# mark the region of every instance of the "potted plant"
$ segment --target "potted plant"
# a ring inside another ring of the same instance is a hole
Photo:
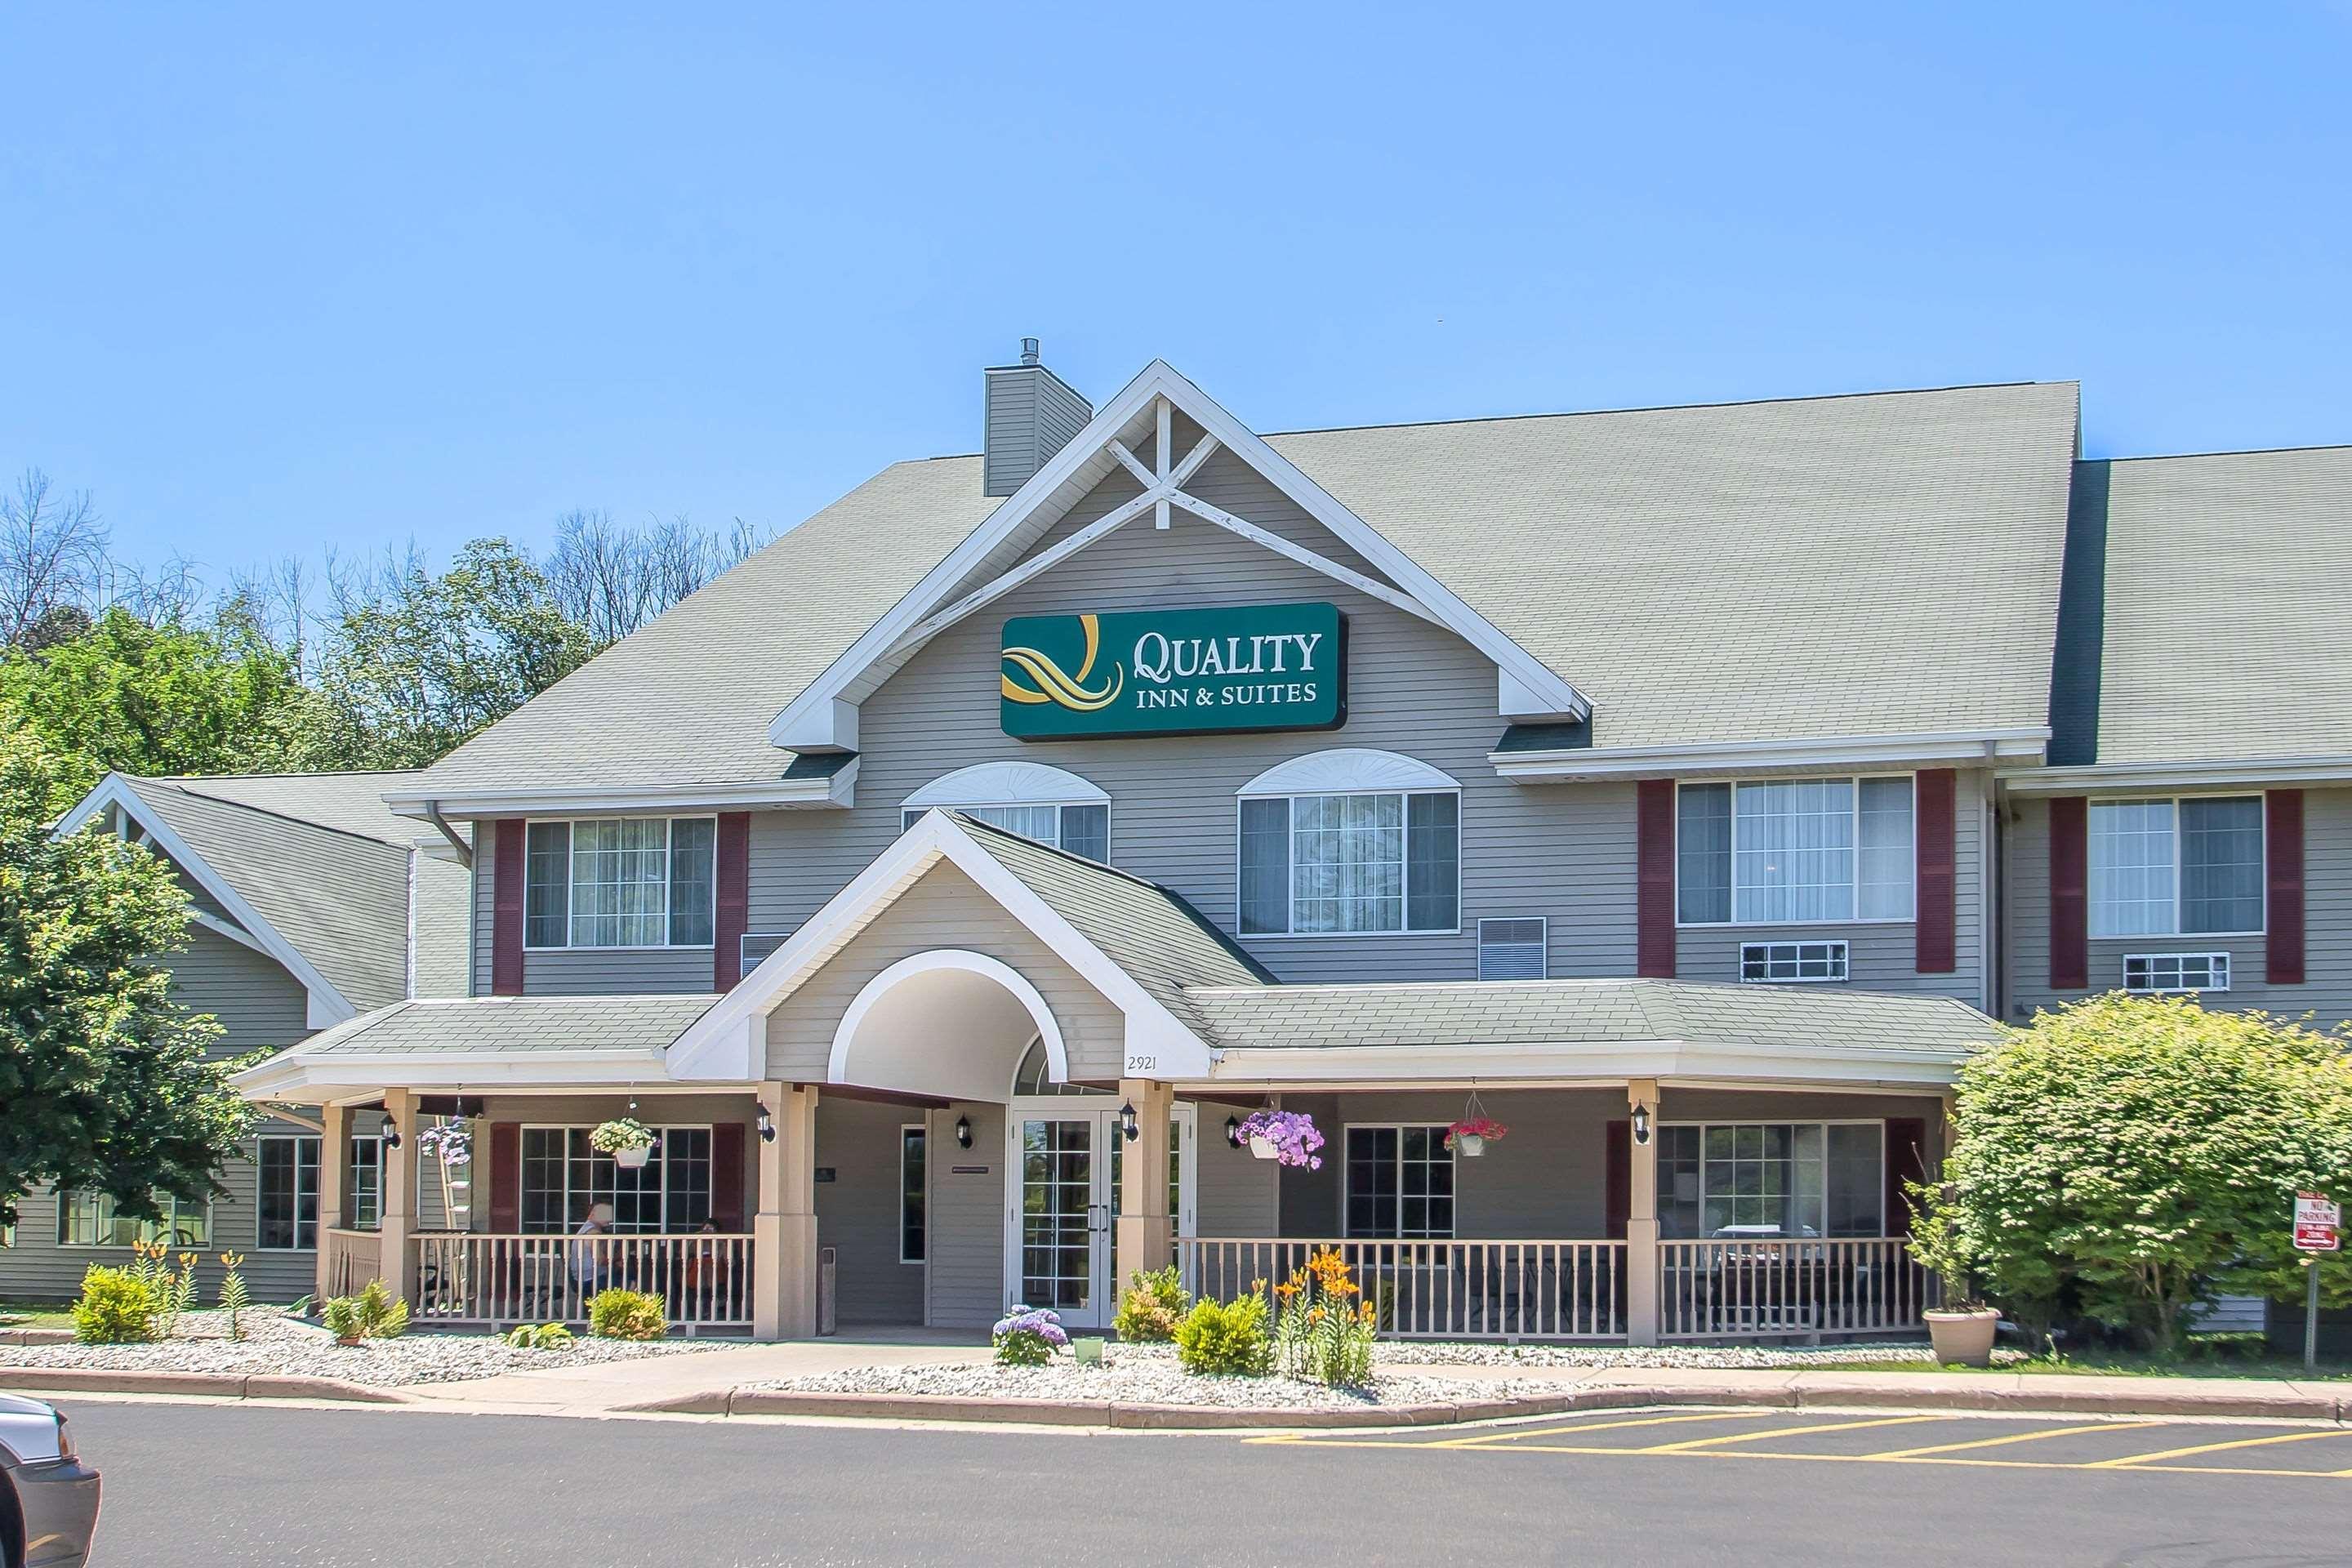
[[[589,1141],[593,1149],[610,1154],[620,1168],[633,1170],[642,1169],[647,1163],[657,1140],[656,1131],[630,1116],[610,1120],[599,1124],[591,1131]]]
[[[471,1131],[465,1122],[453,1121],[426,1128],[417,1134],[417,1145],[423,1152],[436,1156],[445,1168],[459,1168],[468,1164],[471,1157]]]
[[[1307,1113],[1266,1109],[1255,1111],[1242,1121],[1236,1132],[1236,1138],[1245,1142],[1255,1158],[1276,1161],[1284,1165],[1312,1170],[1318,1169],[1322,1162],[1317,1152],[1326,1142]]]
[[[1476,1114],[1450,1123],[1444,1142],[1447,1148],[1465,1157],[1482,1157],[1488,1142],[1499,1141],[1507,1135],[1507,1127],[1486,1116]]]
[[[1975,1293],[1976,1254],[1960,1227],[1951,1186],[1935,1190],[1917,1183],[1906,1184],[1914,1206],[1913,1230],[1905,1246],[1914,1259],[1942,1279],[1944,1300],[1939,1308],[1923,1311],[1936,1360],[1941,1363],[1990,1367],[2001,1312]]]

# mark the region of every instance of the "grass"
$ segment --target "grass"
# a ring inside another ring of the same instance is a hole
[[[72,1328],[72,1320],[68,1309],[54,1303],[33,1303],[0,1301],[0,1328]]]
[[[2131,1350],[2092,1348],[2078,1352],[2022,1355],[2014,1351],[1997,1351],[1994,1371],[2015,1373],[2305,1381],[2352,1381],[2352,1360],[2323,1354],[2312,1373],[2305,1373],[2300,1354],[2275,1354],[2259,1334],[2192,1335],[2180,1351],[2169,1356]],[[1892,1362],[1821,1363],[1821,1370],[1906,1372],[1969,1372],[1981,1370],[1956,1364]]]

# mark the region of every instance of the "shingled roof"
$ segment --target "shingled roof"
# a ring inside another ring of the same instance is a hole
[[[1590,741],[1606,746],[1821,736],[1831,715],[1845,735],[2037,728],[2044,723],[2079,395],[2074,384],[2031,384],[1727,405],[1316,431],[1268,437],[1268,444],[1594,705]],[[765,726],[992,511],[974,456],[890,467],[425,771],[426,792],[754,784],[776,781],[793,758],[768,742]]]

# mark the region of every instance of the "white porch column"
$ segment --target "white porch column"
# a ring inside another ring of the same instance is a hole
[[[813,1338],[817,1329],[817,1228],[814,1212],[814,1179],[816,1087],[770,1080],[758,1086],[761,1102],[770,1109],[776,1140],[758,1144],[758,1205],[753,1221],[754,1272],[753,1330],[756,1339]]]
[[[346,1155],[349,1141],[350,1113],[346,1107],[331,1104],[322,1107],[320,1164],[318,1179],[317,1248],[314,1262],[314,1299],[322,1302],[331,1291],[331,1268],[338,1250],[331,1232],[345,1226]]]
[[[409,1284],[407,1244],[414,1229],[415,1215],[417,1115],[413,1093],[404,1088],[387,1089],[384,1099],[387,1131],[397,1134],[397,1148],[388,1137],[383,1149],[379,1275],[394,1299],[406,1300]]]
[[[1170,1121],[1175,1106],[1172,1086],[1153,1080],[1122,1079],[1118,1088],[1124,1103],[1135,1107],[1138,1138],[1127,1144],[1121,1158],[1121,1182],[1115,1242],[1116,1277],[1111,1289],[1114,1308],[1134,1273],[1164,1268],[1172,1257],[1176,1218],[1170,1212],[1168,1175],[1171,1148]]]
[[[1635,1346],[1656,1345],[1660,1335],[1660,1272],[1656,1168],[1658,1090],[1655,1079],[1635,1079],[1628,1084],[1629,1110],[1645,1117],[1651,1133],[1647,1142],[1635,1139],[1631,1149],[1629,1215],[1627,1225],[1626,1269],[1629,1342]]]

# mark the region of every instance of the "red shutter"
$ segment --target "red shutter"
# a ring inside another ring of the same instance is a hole
[[[521,1168],[519,1123],[492,1122],[489,1130],[490,1230],[498,1235],[520,1234]]]
[[[1927,1182],[1927,1124],[1923,1119],[1890,1119],[1884,1122],[1885,1188],[1885,1235],[1907,1237],[1911,1232],[1911,1205],[1905,1184]]]
[[[2301,984],[2305,979],[2305,793],[2300,790],[2272,790],[2265,796],[2267,982],[2273,984]]]
[[[525,825],[518,820],[483,825],[493,834],[493,941],[492,991],[497,995],[519,995],[524,992]]]
[[[740,979],[741,940],[748,929],[749,814],[726,812],[717,817],[716,838],[714,948],[714,990],[730,991]]]
[[[2082,796],[2057,796],[2049,800],[2048,854],[2050,917],[2049,984],[2054,989],[2083,989],[2088,986],[2087,889],[2087,801]]]
[[[1607,1123],[1606,1144],[1604,1237],[1622,1240],[1627,1234],[1630,1221],[1633,1150],[1630,1120],[1612,1120]]]
[[[748,1229],[745,1215],[746,1128],[740,1122],[715,1124],[711,1130],[710,1218],[721,1234],[744,1234]]]
[[[1916,832],[1915,836],[1916,917],[1915,929],[1916,971],[1921,973],[1947,973],[1956,971],[1957,772],[1947,769],[1920,772],[1915,781]]]
[[[1675,973],[1675,784],[1671,779],[1640,781],[1637,785],[1637,973],[1642,977],[1673,978]]]

